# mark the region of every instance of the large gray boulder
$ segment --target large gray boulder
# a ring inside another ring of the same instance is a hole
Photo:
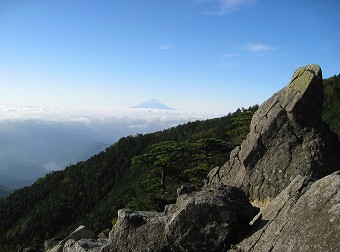
[[[252,227],[251,233],[247,234],[245,239],[229,251],[256,252],[254,251],[269,252],[318,251],[328,252],[339,251],[340,245],[340,241],[339,237],[340,231],[340,180],[339,171],[321,179],[312,184],[307,184],[309,179],[301,176],[297,176],[288,187],[281,192],[273,201],[261,211],[262,219],[258,219]]]
[[[244,192],[237,188],[220,184],[205,187],[200,191],[183,194],[179,196],[176,203],[167,207],[165,212],[167,219],[165,229],[166,237],[169,245],[173,251],[193,251],[218,251],[226,244],[228,245],[249,223],[259,210],[258,208],[252,206]]]
[[[103,252],[121,252],[136,251],[143,252],[198,251],[217,251],[237,237],[240,232],[244,231],[254,216],[258,213],[259,209],[250,204],[247,196],[240,189],[220,184],[204,187],[201,191],[195,191],[191,188],[183,187],[179,190],[179,195],[176,204],[167,206],[164,212],[152,212],[123,210],[119,210],[118,215],[118,219],[109,236],[109,244],[102,249]]]
[[[164,229],[165,227],[165,217],[164,213],[140,211],[136,211],[134,212],[126,209],[118,210],[118,218],[116,223],[109,235],[109,244],[101,250],[104,252],[128,252],[132,251],[147,252],[165,252],[170,251],[167,245]]]
[[[229,161],[223,167],[213,169],[209,174],[209,183],[222,183],[239,187],[247,193],[252,201],[268,202],[281,192],[284,188],[288,186],[295,177],[299,175],[315,180],[327,175],[339,169],[340,160],[340,152],[339,143],[329,129],[321,120],[321,111],[323,99],[322,73],[320,67],[316,65],[310,65],[297,69],[288,86],[282,89],[261,105],[257,112],[253,116],[250,127],[250,132],[245,141],[231,152]]]

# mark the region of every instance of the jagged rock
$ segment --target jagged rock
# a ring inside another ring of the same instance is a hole
[[[100,252],[103,247],[107,244],[107,240],[103,240],[85,239],[81,239],[77,241],[71,239],[67,241],[64,246],[63,252]]]
[[[340,231],[340,180],[339,171],[321,179],[312,184],[308,184],[309,178],[300,176],[297,176],[288,187],[281,192],[268,206],[261,211],[262,219],[254,223],[252,233],[247,234],[248,237],[234,247],[231,251],[253,252],[258,251],[288,252],[292,251],[339,251],[340,245],[340,241],[339,237]]]
[[[96,237],[96,235],[93,231],[89,229],[84,226],[80,226],[68,236],[66,238],[59,242],[59,244],[63,246],[68,240],[72,239],[76,241],[82,239],[92,239]]]
[[[116,223],[109,235],[109,244],[103,248],[102,252],[128,252],[132,251],[147,252],[168,252],[170,248],[168,248],[164,231],[165,223],[165,217],[164,213],[152,212],[138,211],[134,212],[129,210],[118,210],[118,218]]]
[[[322,73],[320,67],[316,65],[309,65],[296,70],[288,86],[282,89],[261,105],[257,112],[253,116],[250,127],[250,132],[245,141],[231,152],[229,161],[223,167],[214,169],[208,174],[209,183],[222,183],[239,187],[245,191],[253,201],[269,201],[281,192],[298,175],[307,177],[311,180],[315,180],[327,175],[339,169],[340,159],[340,152],[339,143],[329,129],[321,120],[321,113],[323,98]]]
[[[151,252],[190,251],[215,251],[223,246],[224,243],[237,236],[256,214],[260,210],[252,206],[244,192],[237,188],[219,184],[205,187],[202,191],[193,191],[193,188],[189,188],[183,187],[179,189],[179,195],[176,204],[167,206],[164,213],[139,211],[121,210],[118,211],[118,219],[109,236],[109,244],[102,249],[103,252],[147,251]]]
[[[180,195],[177,200],[176,204],[168,206],[165,211],[167,218],[165,229],[167,240],[172,251],[215,251],[221,248],[225,242],[229,242],[233,238],[249,223],[259,210],[258,208],[252,206],[244,192],[235,187],[231,187],[221,184],[204,187],[201,191]]]

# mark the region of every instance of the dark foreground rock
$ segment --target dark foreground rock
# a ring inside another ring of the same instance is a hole
[[[237,188],[223,185],[223,184],[209,186],[204,188],[200,191],[182,195],[178,198],[176,204],[168,206],[165,211],[167,218],[165,229],[167,240],[169,245],[173,251],[215,251],[221,249],[225,244],[229,244],[232,239],[244,230],[253,217],[258,213],[259,209],[252,206],[244,192]]]
[[[109,245],[103,248],[103,252],[127,252],[132,251],[149,252],[156,251],[165,252],[170,251],[167,245],[164,229],[165,229],[165,213],[138,211],[134,212],[129,210],[118,210],[118,218],[116,223],[109,235]]]
[[[227,243],[245,229],[250,221],[257,213],[259,209],[251,205],[245,193],[234,187],[219,184],[205,187],[202,191],[186,193],[181,189],[181,193],[176,203],[166,207],[165,213],[148,212],[140,211],[134,212],[127,210],[120,210],[118,214],[118,220],[111,232],[109,238],[109,245],[104,248],[103,251],[151,251],[203,251],[218,251]]]
[[[339,237],[340,231],[340,180],[339,171],[321,179],[310,185],[306,184],[308,178],[300,176],[296,177],[291,184],[278,195],[275,200],[261,211],[262,219],[259,219],[252,227],[251,233],[231,251],[239,251],[250,252],[261,251],[265,252],[274,251],[280,252],[307,251],[322,251],[326,252],[339,251],[340,245],[340,241]]]
[[[319,65],[309,65],[296,70],[289,85],[284,88],[263,103],[253,117],[250,126],[250,132],[245,141],[231,152],[230,159],[224,166],[212,170],[209,175],[209,183],[223,183],[241,188],[250,196],[251,200],[264,202],[269,201],[281,192],[298,175],[309,177],[311,181],[321,178],[339,169],[340,160],[340,149],[337,139],[325,124],[321,120],[321,113],[323,98],[322,74]]]

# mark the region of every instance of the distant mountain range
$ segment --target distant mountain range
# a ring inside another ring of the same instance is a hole
[[[67,165],[71,164],[75,164],[79,161],[84,161],[88,159],[92,156],[104,150],[110,146],[109,144],[101,143],[95,143],[93,144],[81,147],[73,151],[67,153],[62,156],[54,161],[48,163],[44,165],[44,168],[48,170],[59,170],[64,169]]]
[[[109,145],[102,142],[98,139],[100,138],[92,128],[82,124],[78,124],[35,121],[0,121],[0,185],[12,189],[17,189],[31,184],[38,178],[43,176],[53,170],[59,170],[64,169],[67,165],[76,163],[79,161],[84,161],[108,147]]]
[[[158,100],[156,99],[150,99],[142,103],[132,107],[130,108],[144,108],[161,109],[171,109],[171,108],[165,105]]]

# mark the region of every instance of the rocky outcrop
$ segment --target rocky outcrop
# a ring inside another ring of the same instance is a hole
[[[237,188],[223,185],[224,184],[218,184],[205,187],[200,191],[182,195],[178,197],[176,204],[168,206],[165,211],[167,218],[165,228],[165,232],[169,246],[171,247],[172,251],[202,251],[215,251],[222,248],[224,244],[229,244],[233,238],[247,227],[252,218],[256,215],[259,209],[252,206],[244,192]]]
[[[311,180],[316,180],[339,169],[340,159],[339,145],[329,128],[321,122],[321,113],[323,98],[322,73],[320,67],[316,65],[310,65],[297,69],[289,84],[261,105],[257,112],[253,116],[250,127],[250,132],[245,141],[231,152],[230,159],[224,166],[212,170],[209,175],[209,183],[222,183],[239,187],[245,191],[253,201],[268,201],[280,193],[298,175],[307,177]]]
[[[180,195],[177,200],[176,204],[167,206],[164,213],[122,210],[119,211],[117,222],[110,233],[109,240],[110,244],[103,249],[103,251],[167,251],[203,251],[216,251],[222,248],[224,244],[235,238],[244,229],[259,210],[251,205],[246,195],[242,191],[237,188],[221,184],[204,187],[202,191],[194,192],[183,188],[179,191]]]
[[[146,252],[159,251],[164,252],[169,251],[167,244],[164,230],[165,228],[165,213],[138,211],[135,212],[123,209],[118,211],[118,218],[116,223],[109,235],[109,245],[104,248],[102,252],[124,252],[135,251]]]
[[[340,242],[339,238],[340,230],[340,180],[339,171],[321,179],[310,185],[306,184],[308,178],[300,176],[296,177],[289,186],[280,193],[271,204],[264,208],[261,212],[262,219],[258,219],[252,227],[246,238],[230,251],[240,251],[244,252],[253,251],[274,251],[290,252],[297,251],[338,251],[340,247]]]

